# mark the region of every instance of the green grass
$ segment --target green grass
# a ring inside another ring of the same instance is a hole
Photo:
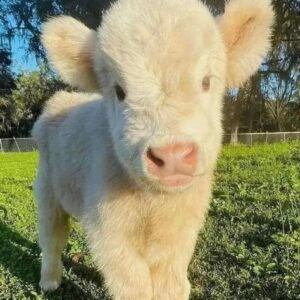
[[[213,199],[205,228],[200,234],[194,257],[190,266],[189,275],[192,285],[192,299],[285,299],[300,299],[300,142],[256,146],[251,148],[243,146],[225,148],[219,161]],[[88,253],[85,241],[78,224],[74,222],[70,240],[63,256],[65,267],[62,287],[56,292],[49,294],[42,294],[38,287],[40,263],[40,251],[37,245],[36,218],[36,207],[31,188],[37,164],[37,154],[33,153],[23,154],[0,154],[0,299],[109,299],[103,285],[103,279],[95,269]],[[78,263],[75,253],[83,253]]]

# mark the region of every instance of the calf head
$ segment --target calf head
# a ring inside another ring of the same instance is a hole
[[[222,134],[221,122],[222,116],[222,98],[226,87],[239,87],[257,70],[269,47],[269,41],[273,16],[270,0],[231,0],[226,6],[224,15],[215,18],[204,4],[195,0],[118,0],[105,14],[101,25],[97,31],[91,30],[72,18],[64,16],[52,19],[43,28],[43,42],[48,52],[50,60],[66,82],[87,91],[100,91],[104,96],[115,153],[118,160],[125,170],[135,182],[166,191],[172,191],[186,188],[195,182],[197,178],[213,170],[221,144]]]

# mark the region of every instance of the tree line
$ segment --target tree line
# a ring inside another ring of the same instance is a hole
[[[17,38],[22,42],[29,53],[33,54],[40,65],[46,64],[45,54],[41,46],[40,39],[41,24],[50,17],[63,14],[70,15],[80,20],[88,26],[95,29],[99,26],[103,12],[114,1],[106,0],[45,0],[41,1],[29,0],[13,0],[9,1],[0,0],[0,137],[19,136],[28,136],[33,123],[39,114],[46,99],[58,89],[67,87],[45,66],[41,70],[27,74],[13,74],[11,68],[12,61],[11,54],[11,41]],[[271,51],[257,74],[240,89],[230,90],[226,96],[224,108],[224,125],[226,133],[231,133],[233,141],[239,132],[293,131],[300,130],[300,75],[299,71],[300,61],[300,2],[296,0],[272,0],[276,13],[276,22],[274,26]],[[225,4],[225,0],[205,0],[206,4],[210,6],[215,15],[223,13]]]

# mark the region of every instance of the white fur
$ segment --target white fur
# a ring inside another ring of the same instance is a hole
[[[188,299],[190,288],[187,278],[187,268],[192,255],[198,232],[202,225],[209,205],[213,173],[222,138],[221,118],[222,100],[226,84],[239,84],[251,75],[258,66],[267,50],[272,16],[272,9],[268,0],[232,0],[223,16],[217,21],[203,4],[194,0],[119,0],[105,14],[102,25],[96,33],[69,17],[59,17],[48,22],[44,28],[43,40],[51,61],[66,81],[87,91],[101,91],[102,95],[60,92],[50,99],[42,115],[34,127],[33,135],[39,146],[40,161],[35,190],[38,198],[40,243],[43,254],[41,286],[45,291],[57,288],[61,279],[61,269],[60,254],[66,242],[68,230],[68,216],[73,215],[81,220],[87,233],[91,250],[97,265],[103,272],[107,286],[115,299],[130,300],[179,300]],[[148,173],[145,163],[145,154],[149,146],[162,146],[174,142],[193,142],[198,146],[199,158],[193,182],[187,187],[166,188]],[[114,89],[117,83],[127,92],[125,102],[118,102]],[[210,76],[211,82],[209,92],[202,89],[202,81],[205,76]],[[268,21],[260,17],[265,14],[271,16]]]

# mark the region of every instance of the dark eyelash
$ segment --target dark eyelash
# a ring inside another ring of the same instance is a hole
[[[204,77],[202,81],[202,86],[204,91],[208,91],[210,88],[210,84],[211,76],[208,76],[208,75]]]
[[[118,100],[120,101],[124,101],[126,97],[126,93],[124,91],[121,86],[117,85],[115,86],[115,90]]]

